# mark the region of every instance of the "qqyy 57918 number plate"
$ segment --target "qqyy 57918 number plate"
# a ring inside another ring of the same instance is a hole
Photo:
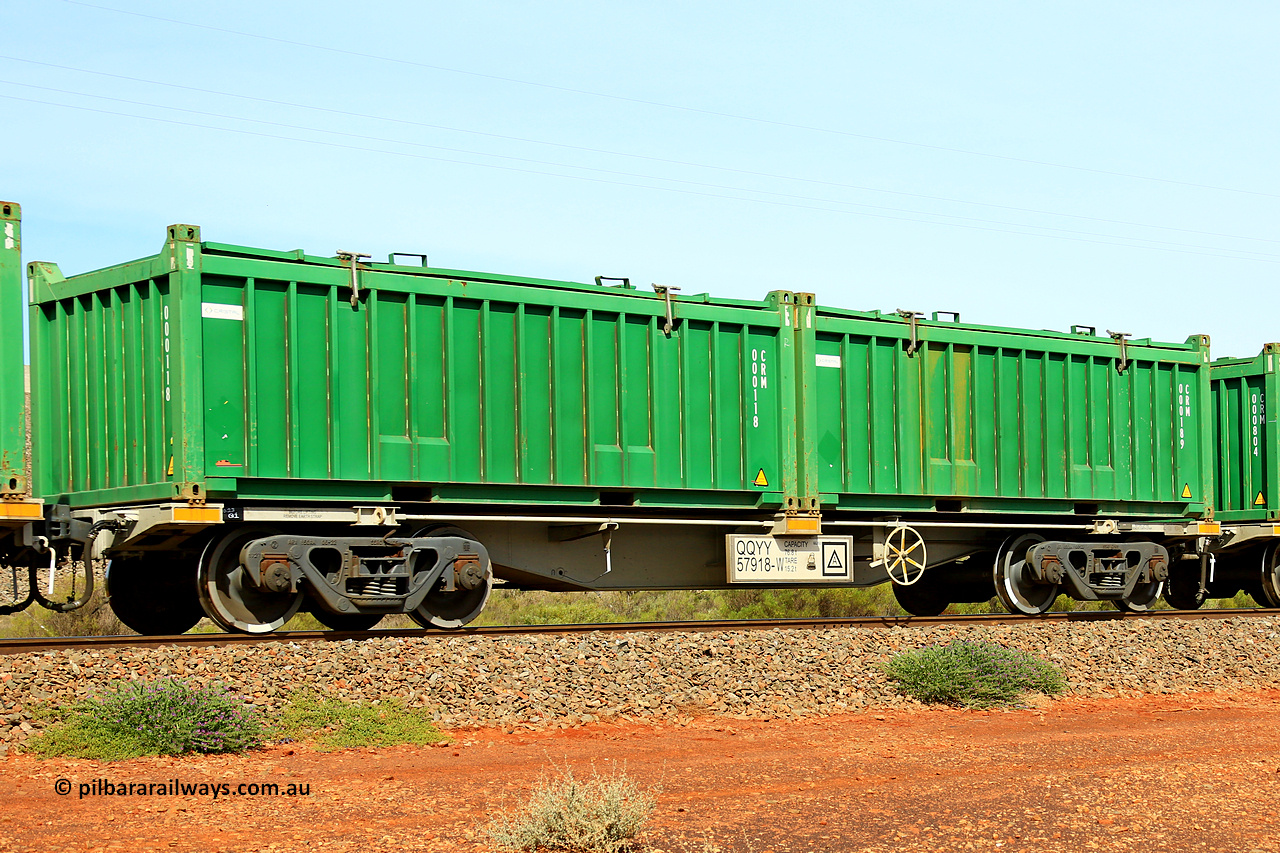
[[[851,578],[852,536],[788,537],[741,535],[734,534],[726,536],[728,583],[795,583],[802,582],[831,583],[848,582]]]

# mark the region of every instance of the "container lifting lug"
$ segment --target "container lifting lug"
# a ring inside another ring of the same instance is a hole
[[[906,321],[909,325],[910,338],[906,348],[906,354],[910,357],[914,356],[919,348],[920,342],[918,331],[917,321],[923,319],[923,315],[919,312],[908,310],[898,309],[896,313]]]
[[[1123,374],[1127,367],[1129,361],[1127,355],[1126,339],[1131,336],[1130,333],[1118,332],[1107,330],[1107,334],[1120,346],[1120,356],[1117,365],[1117,369],[1118,373]]]
[[[351,279],[351,291],[350,302],[353,308],[358,308],[360,286],[359,281],[359,261],[371,258],[370,254],[339,250],[334,254],[338,259],[350,263]]]
[[[664,297],[665,303],[665,321],[663,330],[665,335],[670,336],[674,325],[674,311],[671,293],[680,291],[680,287],[659,285],[655,283],[652,286],[655,293]]]

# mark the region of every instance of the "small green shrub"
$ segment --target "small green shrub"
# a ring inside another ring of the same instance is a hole
[[[148,755],[168,755],[241,752],[262,745],[263,731],[257,712],[219,686],[195,688],[174,679],[154,683],[134,682],[116,683],[105,693],[51,713],[52,723],[43,733],[28,742],[25,749],[36,754],[106,760],[118,760]]]
[[[495,590],[477,624],[499,625],[596,624],[623,621],[624,617],[610,608],[607,594],[593,593],[531,592],[515,592],[507,590]]]
[[[331,750],[361,747],[382,747],[403,744],[425,745],[447,740],[424,711],[408,709],[399,701],[390,699],[377,704],[355,704],[309,694],[302,694],[293,698],[284,710],[276,730],[280,736],[314,741],[321,750]]]
[[[950,704],[973,708],[982,708],[1011,703],[1030,691],[1054,696],[1065,690],[1066,682],[1058,668],[1029,654],[990,643],[954,642],[897,655],[884,665],[885,674],[897,681],[902,692],[922,702]]]
[[[656,804],[657,788],[645,789],[624,773],[611,777],[596,775],[584,781],[578,780],[567,767],[563,774],[553,779],[542,778],[523,809],[513,814],[500,814],[487,828],[488,835],[497,845],[507,850],[531,850],[598,851],[602,853],[616,853],[630,849],[639,833],[652,814]]]
[[[50,726],[26,742],[22,747],[25,751],[44,757],[69,757],[105,761],[125,760],[151,754],[144,740],[136,731],[117,728],[93,717],[56,710],[44,715],[44,721]]]

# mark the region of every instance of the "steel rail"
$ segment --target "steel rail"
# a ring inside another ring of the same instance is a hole
[[[0,655],[49,652],[65,649],[152,648],[169,645],[204,646],[251,644],[268,642],[289,643],[358,641],[372,639],[455,638],[548,634],[663,632],[708,632],[780,629],[789,630],[855,627],[878,628],[949,625],[1005,625],[1138,620],[1195,620],[1280,616],[1280,609],[1264,608],[1185,611],[1169,610],[1134,613],[1115,611],[1083,611],[1053,612],[1032,617],[1007,614],[985,614],[927,617],[904,616],[855,617],[619,623],[525,626],[488,626],[451,631],[435,629],[393,629],[352,632],[336,631],[287,631],[264,634],[211,633],[158,636],[115,635],[109,636],[52,638],[48,637],[0,639]]]

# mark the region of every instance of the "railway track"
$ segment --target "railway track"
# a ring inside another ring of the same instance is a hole
[[[705,632],[734,630],[860,628],[986,624],[991,625],[1086,621],[1091,622],[1133,620],[1197,620],[1280,615],[1280,609],[1260,608],[1232,609],[1187,611],[1167,610],[1142,613],[1126,613],[1118,611],[1079,611],[1046,613],[1036,617],[993,614],[923,617],[909,616],[808,618],[679,622],[648,622],[523,626],[489,626],[453,631],[430,629],[393,629],[352,632],[334,631],[280,631],[268,634],[201,633],[164,636],[113,635],[107,636],[51,638],[0,638],[0,655],[32,653],[65,649],[148,648],[170,645],[213,646],[263,643],[267,642],[290,643],[355,641],[367,639],[564,634],[598,631],[616,633],[644,631],[659,632]]]

